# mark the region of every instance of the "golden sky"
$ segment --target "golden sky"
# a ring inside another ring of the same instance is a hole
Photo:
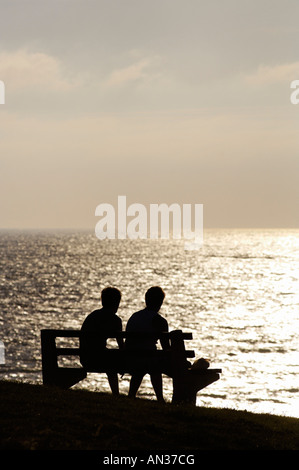
[[[95,207],[101,203],[117,204],[117,195],[126,195],[129,203],[204,204],[204,227],[298,227],[299,132],[299,106],[291,103],[291,81],[299,79],[298,26],[299,4],[297,0],[207,1],[195,0],[79,0],[44,1],[2,0],[0,20],[0,78],[5,84],[5,104],[0,104],[0,208],[2,228],[95,228]]]

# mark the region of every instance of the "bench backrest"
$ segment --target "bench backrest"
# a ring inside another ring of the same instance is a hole
[[[61,347],[56,345],[56,338],[80,338],[81,332],[80,330],[45,329],[41,331],[42,366],[44,375],[58,368],[58,356],[80,356],[80,347]],[[170,352],[173,360],[179,369],[180,364],[186,363],[186,358],[194,357],[194,351],[185,350],[184,340],[192,339],[192,333],[184,333],[180,330],[176,330],[169,333],[163,333],[159,334],[155,333],[143,333],[121,332],[116,335],[103,336],[108,339],[116,339],[120,337],[125,338],[123,339],[130,338],[146,339],[150,338],[158,340],[168,339],[170,344]],[[99,336],[98,334],[88,333],[89,336]],[[118,354],[123,354],[120,349]],[[164,352],[159,351],[160,354]],[[145,353],[143,350],[143,356]]]

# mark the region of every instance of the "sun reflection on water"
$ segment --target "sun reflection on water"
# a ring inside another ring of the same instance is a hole
[[[168,320],[171,329],[180,329],[193,333],[193,338],[186,347],[195,351],[197,357],[209,358],[212,367],[224,369],[221,379],[198,394],[197,405],[228,407],[281,414],[299,417],[298,404],[298,348],[299,330],[298,261],[299,231],[238,231],[212,230],[205,233],[203,249],[196,251],[184,251],[183,241],[128,240],[100,242],[91,234],[58,234],[0,233],[1,256],[0,295],[1,307],[0,318],[1,334],[6,350],[6,364],[0,367],[1,377],[41,382],[40,339],[40,328],[79,328],[87,314],[99,306],[100,289],[108,285],[116,285],[123,292],[119,311],[124,326],[132,313],[144,306],[144,292],[152,285],[161,285],[167,294],[161,312]],[[76,387],[110,391],[105,377],[91,375]],[[142,396],[154,398],[150,383],[147,377],[141,390]],[[164,378],[166,400],[171,400],[172,387],[170,379]],[[124,375],[119,384],[123,393],[127,393],[129,377]]]

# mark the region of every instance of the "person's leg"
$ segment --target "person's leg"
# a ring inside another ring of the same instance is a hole
[[[107,375],[109,383],[111,390],[114,395],[119,395],[119,390],[118,377],[117,373],[112,372],[108,372]]]
[[[152,373],[150,376],[153,387],[158,401],[160,402],[164,402],[163,393],[162,374],[160,373]]]
[[[128,396],[131,398],[135,398],[135,397],[143,379],[144,375],[145,374],[133,374],[131,378],[129,392]]]

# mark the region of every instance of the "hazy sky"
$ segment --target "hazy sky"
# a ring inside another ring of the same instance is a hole
[[[48,0],[0,0],[0,78],[5,84],[5,104],[0,105],[0,172],[1,228],[94,228],[96,224],[95,207],[104,202],[116,205],[118,195],[126,195],[129,203],[204,203],[204,227],[298,227],[299,175],[299,105],[290,104],[290,82],[299,78],[299,0]]]

